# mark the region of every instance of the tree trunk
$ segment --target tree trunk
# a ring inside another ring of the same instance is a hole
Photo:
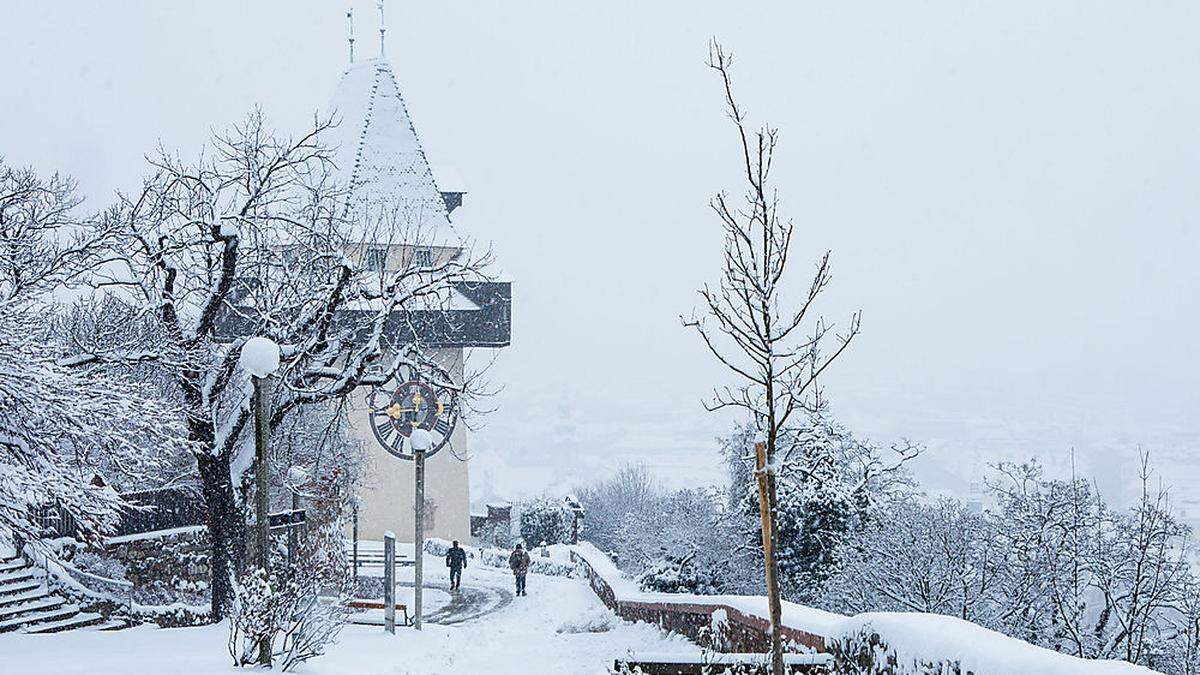
[[[225,618],[234,598],[234,586],[245,552],[245,523],[237,503],[227,458],[217,458],[200,456],[197,460],[204,498],[208,511],[208,531],[210,536],[211,604],[211,614],[214,621],[219,621]]]
[[[769,607],[771,635],[770,634],[772,670],[772,675],[784,675],[782,640],[780,588],[778,577],[778,568],[775,556],[776,540],[775,515],[777,498],[774,472],[768,468],[765,444],[759,441],[756,445],[756,471],[758,482],[765,572]]]

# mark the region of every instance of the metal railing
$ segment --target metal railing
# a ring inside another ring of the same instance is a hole
[[[119,511],[117,524],[111,534],[115,537],[203,524],[207,523],[207,510],[203,501],[192,489],[172,487],[121,493],[121,498],[130,506]],[[69,511],[57,503],[33,509],[30,515],[45,537],[77,537],[79,524]]]
[[[43,590],[48,593],[57,589],[61,585],[63,591],[69,594],[83,594],[95,599],[111,601],[126,608],[131,617],[133,614],[133,598],[134,584],[128,581],[108,578],[80,569],[65,561],[52,558],[36,546],[25,546],[24,555],[28,556],[34,566],[42,570]]]

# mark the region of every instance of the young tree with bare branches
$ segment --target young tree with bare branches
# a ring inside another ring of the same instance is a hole
[[[779,214],[779,199],[770,176],[778,134],[776,129],[766,125],[752,132],[733,94],[731,75],[732,56],[715,42],[711,44],[708,65],[721,76],[727,113],[737,132],[741,169],[745,179],[744,203],[736,204],[722,191],[711,202],[725,234],[723,271],[716,287],[706,286],[699,291],[704,303],[704,314],[683,321],[697,331],[712,355],[738,378],[739,385],[718,389],[709,410],[732,408],[746,412],[757,428],[765,456],[759,471],[765,482],[763,514],[767,590],[772,624],[772,667],[775,675],[783,675],[780,620],[781,610],[778,571],[772,556],[777,499],[777,471],[800,453],[783,432],[794,419],[821,406],[816,384],[819,376],[847,347],[860,330],[860,313],[853,314],[845,331],[836,335],[832,353],[823,355],[820,349],[833,328],[811,312],[815,302],[830,281],[829,252],[822,255],[808,289],[794,309],[785,308],[782,290],[790,256],[795,225]],[[804,473],[803,463],[793,469]]]

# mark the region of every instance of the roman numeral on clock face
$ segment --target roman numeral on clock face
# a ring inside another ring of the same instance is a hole
[[[391,422],[390,418],[385,415],[384,416],[376,418],[373,423],[378,434],[386,438],[396,432]]]
[[[452,428],[448,421],[439,417],[435,422],[434,426],[434,430],[444,436],[448,436],[452,430]]]

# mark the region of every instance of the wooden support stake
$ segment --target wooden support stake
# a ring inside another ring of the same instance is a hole
[[[781,675],[783,671],[781,617],[781,607],[777,563],[775,557],[774,517],[772,509],[775,500],[774,471],[768,466],[765,443],[757,442],[755,446],[756,456],[756,474],[758,487],[765,571],[771,628],[771,642],[772,668],[774,675]]]

